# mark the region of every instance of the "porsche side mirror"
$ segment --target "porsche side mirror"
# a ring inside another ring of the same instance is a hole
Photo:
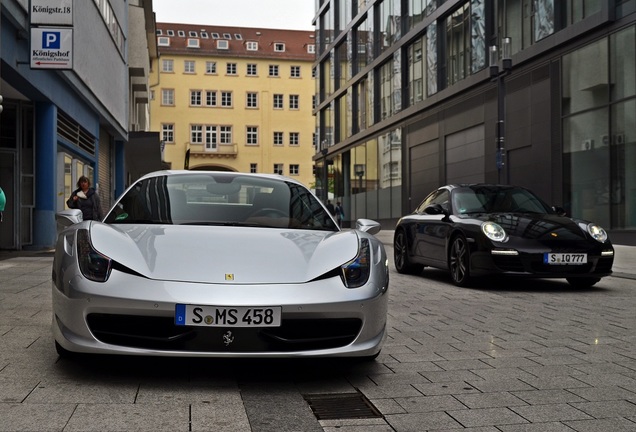
[[[356,222],[356,229],[374,235],[381,231],[381,226],[378,222],[368,219],[358,219]]]
[[[426,206],[424,210],[424,213],[430,215],[436,215],[445,214],[444,208],[439,204],[432,204],[427,206]]]
[[[57,225],[57,232],[58,234],[65,229],[70,226],[74,224],[79,223],[83,221],[83,215],[81,210],[77,209],[69,209],[58,212],[55,217]]]
[[[566,216],[567,214],[564,208],[563,208],[559,206],[553,206],[552,208],[556,214],[557,213],[560,216]]]

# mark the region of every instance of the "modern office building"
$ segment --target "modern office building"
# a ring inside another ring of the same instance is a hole
[[[43,249],[54,247],[56,238],[55,212],[65,209],[65,203],[80,176],[86,175],[97,188],[103,206],[106,210],[126,185],[126,146],[130,144],[129,131],[148,130],[148,75],[150,58],[156,56],[152,0],[109,1],[105,0],[61,0],[54,2],[43,0],[1,0],[0,85],[3,109],[0,115],[0,184],[8,198],[3,221],[0,225],[0,250]],[[160,165],[159,140],[156,136],[157,161]]]
[[[312,114],[315,85],[312,69],[314,58],[314,32],[306,31],[165,23],[157,23],[157,40],[159,57],[152,70],[152,130],[160,132],[164,150],[164,160],[174,169],[196,169],[284,174],[293,177],[310,186],[314,179],[313,168],[315,121]]]
[[[502,182],[533,188],[547,203],[563,206],[571,215],[594,220],[610,231],[613,240],[636,245],[636,0],[316,0],[317,121],[320,145],[314,157],[318,169],[317,181],[344,203],[348,218],[370,217],[392,227],[399,216],[412,211],[428,192],[445,183]]]

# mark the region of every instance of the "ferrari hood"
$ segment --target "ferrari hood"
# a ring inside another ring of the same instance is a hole
[[[329,232],[321,231],[259,228],[169,225],[108,225],[94,222],[91,227],[91,240],[95,249],[120,264],[148,278],[159,280],[204,283],[250,284],[295,283],[307,282],[353,259],[358,253],[358,237],[354,231]]]

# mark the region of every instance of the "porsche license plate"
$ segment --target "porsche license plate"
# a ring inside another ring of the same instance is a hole
[[[544,264],[553,265],[580,265],[587,264],[587,253],[544,253]]]
[[[231,307],[209,306],[177,304],[175,312],[175,324],[185,326],[231,327],[279,327],[281,324],[281,307]]]

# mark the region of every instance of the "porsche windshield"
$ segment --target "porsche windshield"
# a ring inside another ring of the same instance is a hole
[[[458,188],[453,191],[453,206],[457,214],[484,213],[499,213],[503,212],[516,213],[536,213],[543,214],[552,213],[550,207],[529,191],[525,189],[516,187],[502,187],[482,186],[477,185],[473,186]]]
[[[171,174],[140,180],[123,195],[107,216],[104,222],[111,224],[178,224],[201,225],[242,226],[258,226],[280,228],[314,229],[336,231],[338,228],[312,193],[299,184],[273,178],[232,173],[194,173]]]

